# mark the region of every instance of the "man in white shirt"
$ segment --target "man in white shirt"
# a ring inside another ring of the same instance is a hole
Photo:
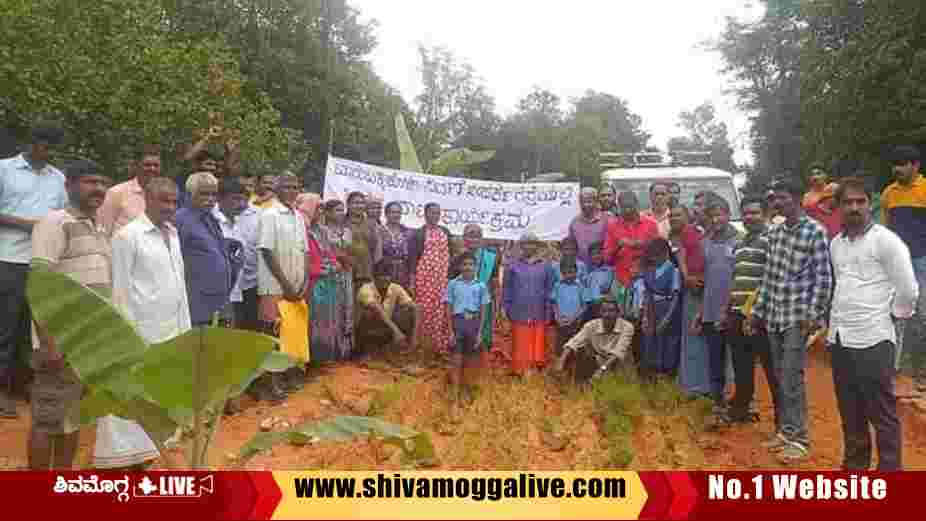
[[[140,335],[150,344],[165,342],[191,329],[191,322],[184,271],[184,264],[177,231],[170,222],[176,213],[178,193],[175,182],[170,178],[158,177],[149,181],[145,191],[145,212],[118,231],[112,242],[113,256],[113,302],[136,326]]]
[[[909,249],[897,235],[883,226],[871,222],[870,196],[862,179],[851,177],[841,182],[836,195],[844,220],[844,231],[836,236],[830,246],[836,282],[830,317],[828,342],[832,351],[832,371],[844,436],[843,470],[867,470],[871,462],[871,445],[869,424],[874,427],[878,452],[878,471],[902,471],[902,431],[896,411],[894,388],[897,335],[895,321],[909,319],[914,313],[919,292]]]

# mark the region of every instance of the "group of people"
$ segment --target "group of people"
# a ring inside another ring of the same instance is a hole
[[[893,383],[901,341],[895,325],[913,316],[925,277],[926,192],[916,149],[900,147],[894,156],[897,181],[886,189],[881,204],[885,226],[870,223],[870,194],[859,178],[842,179],[835,190],[816,181],[808,195],[790,180],[772,186],[770,198],[746,198],[740,205],[745,234],[732,227],[730,202],[712,192],[697,193],[690,208],[678,203],[663,182],[650,186],[651,208],[643,212],[636,193],[584,188],[580,195],[581,214],[572,221],[555,262],[544,257],[542,242],[531,232],[521,238],[512,258],[487,245],[479,225],[467,225],[458,239],[441,223],[441,208],[432,202],[422,209],[425,224],[415,230],[404,226],[402,205],[358,192],[327,200],[301,190],[301,180],[291,173],[238,177],[201,151],[191,155],[193,174],[178,179],[162,176],[160,151],[150,145],[139,151],[130,181],[110,187],[110,177],[91,161],[74,161],[61,172],[48,163],[49,149],[62,141],[61,129],[37,125],[23,154],[0,161],[0,292],[4,313],[0,327],[0,417],[17,417],[9,389],[18,335],[31,330],[34,343],[30,463],[33,468],[70,467],[76,453],[81,385],[43,324],[30,320],[24,292],[29,270],[49,269],[65,273],[110,299],[149,344],[164,342],[196,327],[218,323],[276,335],[288,327],[291,306],[305,309],[303,348],[282,347],[297,363],[284,374],[264,374],[250,389],[255,399],[277,403],[305,385],[308,361],[324,363],[366,357],[378,349],[423,346],[449,361],[449,380],[462,395],[472,397],[476,382],[469,375],[492,345],[496,302],[511,328],[510,372],[517,375],[570,365],[577,381],[585,383],[620,365],[634,362],[646,379],[673,378],[688,395],[712,398],[718,419],[726,424],[752,421],[755,356],[763,365],[775,404],[775,431],[765,445],[787,463],[805,458],[810,448],[804,375],[809,338],[823,330],[833,355],[833,371],[846,439],[846,468],[866,468],[870,463],[869,422],[876,428],[880,469],[900,469],[900,434]],[[99,421],[95,463],[103,468],[128,467],[157,456],[157,448],[136,424],[112,417]],[[921,352],[915,353],[917,391],[926,393]],[[549,364],[547,331],[556,325],[555,360]],[[123,440],[101,446],[106,435]],[[732,400],[726,389],[735,380]]]

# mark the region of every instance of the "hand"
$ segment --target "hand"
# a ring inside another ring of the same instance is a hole
[[[302,295],[301,291],[296,290],[291,284],[287,283],[283,289],[283,296],[285,300],[292,302],[297,302],[302,300]]]
[[[726,401],[732,400],[735,394],[735,385],[732,383],[726,383],[723,393]]]
[[[704,282],[703,278],[694,275],[690,275],[686,277],[686,286],[690,289],[696,290],[704,288]]]
[[[630,240],[626,243],[632,248],[641,248],[643,245],[643,241],[639,240]]]
[[[619,239],[617,243],[617,248],[623,248],[627,245],[627,241],[623,239]]]

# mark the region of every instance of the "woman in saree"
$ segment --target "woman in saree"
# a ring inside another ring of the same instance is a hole
[[[393,280],[407,290],[411,287],[411,283],[408,266],[408,254],[409,240],[412,230],[402,224],[402,204],[394,201],[385,205],[386,223],[383,232],[382,249],[383,259],[394,266]]]
[[[424,206],[425,224],[411,235],[409,243],[409,272],[413,274],[411,291],[420,311],[419,332],[422,339],[427,339],[435,353],[444,354],[449,353],[449,323],[443,300],[447,285],[450,257],[450,231],[440,224],[441,210],[439,204],[431,202]]]
[[[345,206],[340,200],[330,200],[324,204],[325,224],[315,223],[311,228],[311,237],[319,249],[321,264],[318,277],[312,285],[310,303],[310,348],[312,360],[318,362],[329,362],[348,358],[353,350],[353,278],[351,259],[347,252],[351,239],[350,229],[345,226]]]
[[[638,295],[641,320],[641,371],[645,377],[651,378],[664,377],[674,377],[679,366],[683,330],[682,281],[681,270],[671,261],[671,248],[668,241],[660,237],[649,242],[642,262],[641,289]]]

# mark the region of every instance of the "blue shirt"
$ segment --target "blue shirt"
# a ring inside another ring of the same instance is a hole
[[[65,176],[50,164],[37,171],[21,154],[11,158],[0,160],[0,214],[19,218],[39,220],[54,210],[68,208],[68,196],[65,186]],[[0,231],[0,262],[20,264],[29,264],[31,260],[31,232],[16,228],[1,226]]]
[[[611,266],[601,266],[591,270],[587,277],[586,292],[586,302],[599,302],[605,295],[609,295],[614,282],[615,272]]]
[[[583,310],[583,302],[586,291],[584,286],[577,279],[572,282],[561,281],[555,284],[551,293],[551,300],[558,308],[560,317],[571,318],[578,316]]]
[[[587,278],[589,273],[588,265],[583,261],[576,259],[577,275],[577,281],[584,286],[587,282]],[[553,274],[553,283],[554,285],[562,280],[559,262],[552,262]]]
[[[472,281],[466,281],[461,276],[454,279],[449,282],[444,302],[450,305],[454,316],[465,313],[480,313],[482,306],[489,304],[491,300],[490,297],[488,287],[483,283],[474,278]]]

